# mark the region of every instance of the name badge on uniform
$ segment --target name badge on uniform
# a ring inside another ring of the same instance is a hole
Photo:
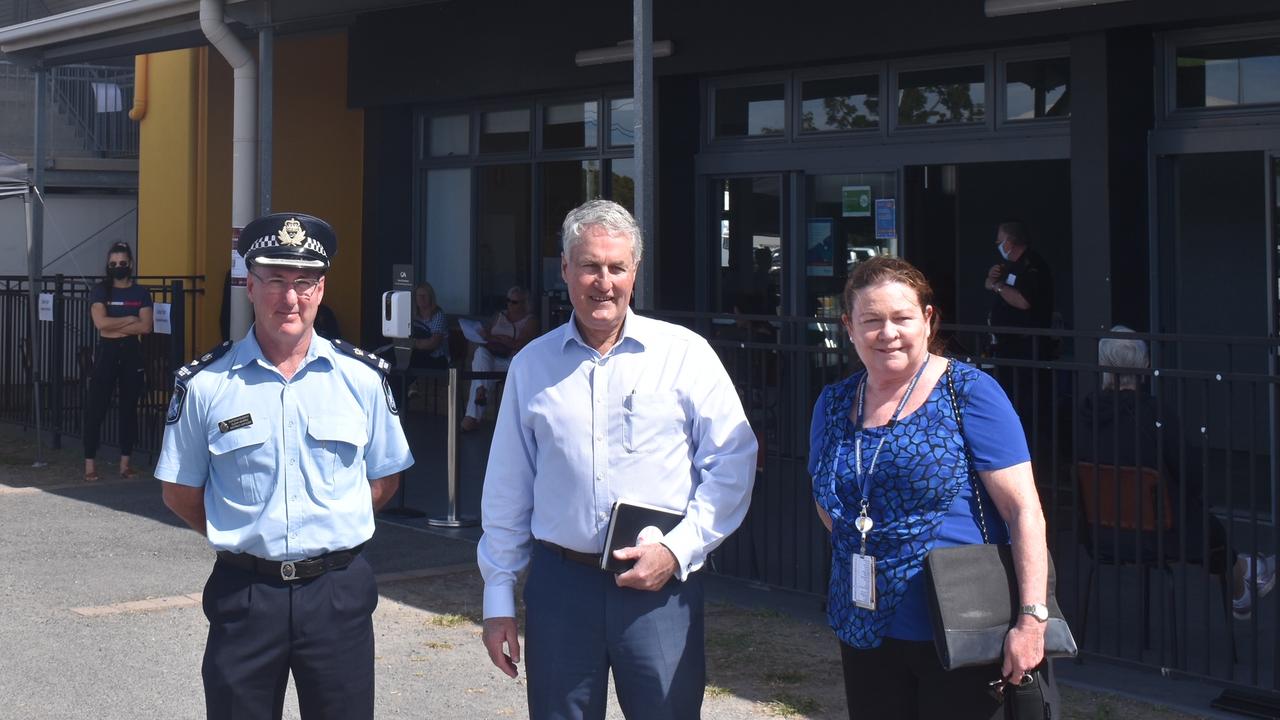
[[[245,427],[251,426],[253,421],[250,414],[247,413],[239,416],[219,422],[218,427],[221,432],[225,433]]]
[[[864,554],[853,554],[852,559],[852,599],[855,606],[870,610],[876,610],[876,595],[875,558]]]
[[[1013,273],[1009,273],[1004,283],[1009,286],[1016,286],[1017,276]]]

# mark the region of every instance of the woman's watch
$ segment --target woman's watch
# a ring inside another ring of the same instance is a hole
[[[1049,619],[1049,608],[1044,604],[1036,603],[1034,604],[1021,605],[1019,609],[1019,614],[1030,615],[1039,622],[1044,623]]]

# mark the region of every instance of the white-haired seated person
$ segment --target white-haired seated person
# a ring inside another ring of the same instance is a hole
[[[538,334],[538,321],[531,311],[527,290],[519,286],[512,286],[506,293],[505,308],[499,311],[482,331],[487,343],[476,347],[472,358],[471,369],[476,372],[506,371],[510,366],[511,358]],[[467,432],[477,429],[483,416],[483,408],[497,383],[490,379],[478,379],[472,381],[464,418],[461,423],[462,430]]]
[[[1162,471],[1170,501],[1174,504],[1174,528],[1163,538],[1166,557],[1179,557],[1181,535],[1186,537],[1187,562],[1202,563],[1212,575],[1228,572],[1228,562],[1232,558],[1233,613],[1238,620],[1250,618],[1254,602],[1252,587],[1255,574],[1259,597],[1267,595],[1276,581],[1276,556],[1240,555],[1227,546],[1226,530],[1218,517],[1202,513],[1203,489],[1200,479],[1192,473],[1179,473],[1179,446],[1183,441],[1182,428],[1170,404],[1153,397],[1146,386],[1146,375],[1103,372],[1101,389],[1084,397],[1079,409],[1077,448],[1079,461],[1108,466],[1157,468]],[[1103,367],[1147,369],[1151,364],[1147,343],[1139,339],[1105,338],[1098,340],[1098,363]],[[1144,539],[1144,552],[1154,557],[1156,546],[1154,537]],[[1118,551],[1133,554],[1133,543],[1122,540]],[[1117,324],[1111,332],[1132,333],[1133,329]],[[1203,557],[1204,533],[1208,533],[1208,557]],[[1185,504],[1178,508],[1182,487],[1185,486]]]

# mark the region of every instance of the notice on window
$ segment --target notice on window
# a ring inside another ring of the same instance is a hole
[[[38,317],[39,321],[52,322],[54,319],[53,313],[54,305],[54,295],[51,293],[40,293],[38,297]]]
[[[808,220],[807,229],[807,243],[806,256],[807,276],[833,276],[834,242],[834,220],[830,218],[814,218]]]
[[[842,186],[842,217],[870,217],[872,212],[871,187],[864,185]]]
[[[875,238],[879,240],[884,239],[893,239],[897,238],[896,225],[896,201],[892,198],[875,199]]]
[[[246,262],[239,252],[238,247],[241,229],[233,226],[232,231],[231,254],[231,286],[245,287],[248,272]]]
[[[171,303],[153,303],[153,332],[160,334],[172,334],[171,317]]]

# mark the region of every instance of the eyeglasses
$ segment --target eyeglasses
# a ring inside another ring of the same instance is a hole
[[[123,261],[121,262],[108,262],[107,265],[108,268],[115,268],[119,267],[128,268],[132,264],[128,261]]]
[[[284,294],[291,287],[299,297],[305,298],[311,295],[323,278],[300,278],[290,281],[280,277],[264,278],[256,273],[251,273],[264,285],[270,294]]]

